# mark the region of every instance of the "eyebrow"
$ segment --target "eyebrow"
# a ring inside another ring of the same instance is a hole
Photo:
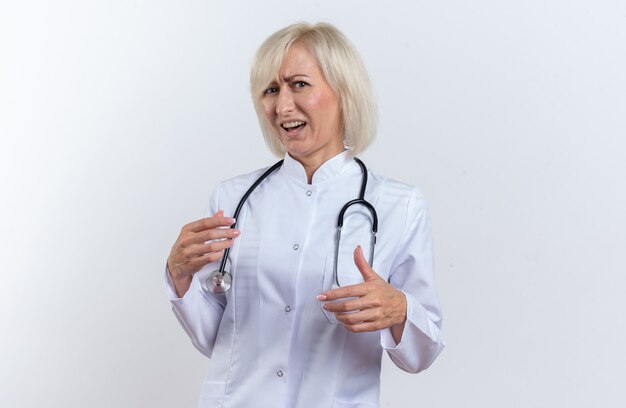
[[[303,74],[295,74],[290,76],[284,77],[283,76],[283,81],[287,82],[291,82],[294,78],[298,77],[302,77],[309,78],[307,75]]]

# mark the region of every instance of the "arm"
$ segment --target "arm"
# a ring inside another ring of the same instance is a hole
[[[418,372],[428,368],[443,349],[445,344],[441,331],[442,315],[434,284],[434,273],[431,226],[430,219],[426,205],[422,198],[416,195],[409,206],[409,220],[410,224],[402,241],[390,275],[390,282],[392,286],[402,291],[406,297],[407,311],[406,320],[402,333],[401,340],[397,342],[391,332],[385,330],[381,332],[381,344],[398,367],[409,372]]]
[[[364,283],[343,287],[322,293],[317,299],[324,301],[351,298],[343,301],[325,303],[323,307],[327,310],[335,313],[336,317],[349,331],[356,332],[381,331],[381,345],[388,353],[397,366],[408,372],[418,372],[427,369],[444,347],[444,342],[440,331],[441,323],[441,313],[434,286],[434,276],[430,222],[425,203],[417,192],[412,197],[408,205],[406,227],[391,267],[389,283],[371,269],[364,258],[360,248],[355,249],[354,260],[364,279]]]
[[[172,310],[178,321],[189,337],[192,343],[200,352],[210,358],[226,304],[224,295],[215,296],[213,295],[204,296],[201,292],[200,284],[196,277],[192,278],[191,284],[183,297],[178,297],[174,283],[172,281],[167,267],[164,276],[166,292],[172,306]]]
[[[210,264],[218,261],[222,258],[224,249],[232,246],[233,239],[240,235],[237,229],[223,228],[233,224],[235,220],[224,216],[223,211],[219,210],[213,216],[196,221],[184,226],[169,255],[165,275],[165,282],[166,292],[171,302],[173,311],[194,345],[202,353],[210,357],[226,303],[226,295],[203,294],[199,281],[197,273]],[[217,192],[213,194],[210,207],[217,208]]]

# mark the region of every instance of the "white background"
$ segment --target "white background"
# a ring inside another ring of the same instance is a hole
[[[444,308],[447,349],[427,372],[410,376],[385,361],[382,383],[382,407],[625,407],[626,281],[626,4],[622,1],[330,1],[166,1],[23,0],[2,2],[0,8],[0,261],[0,407],[194,407],[208,360],[194,350],[171,312],[162,288],[162,273],[167,254],[182,225],[201,216],[217,181],[273,163],[262,141],[248,92],[249,67],[254,51],[271,32],[298,20],[333,22],[343,30],[361,52],[372,78],[380,110],[379,137],[363,158],[372,169],[420,187],[428,199],[434,221],[438,287]]]

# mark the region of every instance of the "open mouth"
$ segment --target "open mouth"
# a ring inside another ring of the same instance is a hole
[[[289,122],[286,122],[280,125],[285,130],[290,133],[295,132],[301,129],[306,126],[306,122],[300,121],[293,121]]]

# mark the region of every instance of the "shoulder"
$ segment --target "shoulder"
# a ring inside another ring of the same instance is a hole
[[[382,201],[391,205],[398,209],[404,207],[408,213],[412,213],[413,215],[426,209],[427,205],[425,198],[420,189],[416,186],[397,180],[384,176],[372,170],[368,170],[372,192],[376,196],[378,201]]]
[[[419,188],[413,185],[381,175],[375,172],[370,172],[372,188],[371,199],[375,200],[374,205],[378,211],[379,225],[379,241],[390,248],[392,262],[389,270],[393,271],[410,256],[427,255],[432,247],[432,231],[430,215],[425,197]]]
[[[215,211],[218,209],[229,209],[238,203],[241,198],[245,193],[264,172],[268,170],[271,166],[267,166],[262,168],[240,175],[223,180],[216,186],[211,195],[210,202],[211,204],[208,212]]]
[[[385,234],[384,239],[389,242],[395,242],[398,246],[403,242],[410,240],[417,230],[429,231],[431,222],[427,202],[421,190],[415,186],[380,174],[375,171],[368,171],[371,186],[366,192],[366,196],[377,209],[379,221],[380,235]],[[421,234],[422,238],[429,236],[430,232]]]
[[[262,168],[255,170],[251,172],[240,175],[224,180],[217,185],[220,191],[228,193],[233,192],[241,192],[241,190],[247,190],[265,171],[269,169],[270,165]]]

